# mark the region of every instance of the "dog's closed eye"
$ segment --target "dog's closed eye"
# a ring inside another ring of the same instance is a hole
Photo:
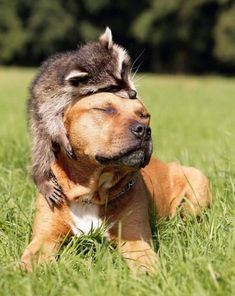
[[[137,115],[142,119],[149,119],[150,118],[150,114],[146,112],[141,111],[136,113],[138,114]]]
[[[92,109],[98,111],[103,112],[109,114],[115,114],[116,112],[116,111],[114,108],[110,107],[95,107]]]

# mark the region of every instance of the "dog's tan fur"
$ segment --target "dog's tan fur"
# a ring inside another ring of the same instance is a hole
[[[51,210],[42,195],[38,194],[36,204],[36,214],[33,229],[32,241],[24,252],[21,259],[22,265],[28,271],[32,270],[32,264],[40,263],[50,258],[54,261],[54,255],[58,250],[65,236],[73,234],[72,230],[71,203],[79,203],[88,199],[94,204],[98,206],[99,212],[99,218],[107,225],[106,234],[109,239],[117,244],[117,248],[127,261],[128,266],[133,270],[155,270],[157,262],[156,254],[153,250],[149,217],[149,201],[153,201],[155,205],[158,219],[165,217],[171,217],[175,215],[177,207],[181,206],[181,213],[184,218],[191,213],[199,215],[202,209],[211,205],[211,196],[209,191],[207,178],[197,169],[183,166],[177,163],[165,163],[152,157],[149,163],[145,168],[138,171],[134,169],[123,166],[118,167],[101,165],[95,159],[95,153],[104,151],[108,155],[116,154],[122,147],[130,145],[126,132],[128,126],[133,120],[149,125],[149,120],[146,109],[139,100],[124,100],[112,94],[104,93],[90,96],[79,101],[69,108],[65,114],[65,124],[70,141],[78,160],[69,160],[61,153],[52,168],[57,179],[67,197],[67,201],[62,207]],[[132,189],[119,198],[114,198],[134,175],[136,180]],[[95,108],[108,108],[116,112],[98,112]]]

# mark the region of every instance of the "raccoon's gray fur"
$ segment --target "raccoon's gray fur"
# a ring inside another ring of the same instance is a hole
[[[74,100],[82,96],[89,94],[103,91],[110,92],[114,92],[126,98],[136,98],[136,92],[133,84],[129,77],[130,67],[130,59],[126,51],[121,47],[113,43],[110,29],[107,27],[105,32],[99,39],[99,41],[89,43],[74,51],[55,55],[44,62],[38,74],[32,84],[28,104],[29,123],[31,131],[32,141],[32,173],[34,181],[40,191],[45,197],[50,206],[59,205],[63,202],[63,193],[55,178],[51,173],[50,168],[51,163],[55,158],[55,153],[54,149],[59,147],[64,150],[68,157],[73,158],[74,156],[72,148],[67,137],[65,128],[63,124],[63,113],[66,107]]]

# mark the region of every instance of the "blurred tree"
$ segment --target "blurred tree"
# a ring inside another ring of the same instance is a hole
[[[30,49],[31,57],[35,60],[40,60],[47,55],[49,55],[55,52],[63,49],[64,45],[68,39],[68,34],[70,34],[73,27],[76,22],[76,20],[73,15],[67,12],[62,5],[62,1],[52,0],[41,0],[39,1],[35,1],[32,7],[31,15],[28,20],[27,28],[28,30],[29,40],[28,45]],[[72,38],[76,38],[76,33],[75,31]]]
[[[149,43],[152,50],[152,71],[160,71],[199,72],[206,68],[211,68],[211,57],[210,55],[213,44],[212,34],[220,1],[204,0],[153,0],[150,7],[141,13],[133,24],[132,29],[133,34],[139,40],[145,43]]]
[[[230,7],[226,9],[219,15],[217,24],[215,28],[215,43],[214,52],[215,56],[220,62],[224,64],[228,67],[234,67],[235,65],[235,3]]]
[[[18,3],[17,0],[8,1],[6,0],[1,0],[0,3],[0,63],[9,63],[15,60],[17,56],[20,52],[25,50],[24,46],[27,40],[27,35],[23,27],[22,21],[17,13],[17,7]]]
[[[139,60],[145,59],[143,70],[159,72],[186,72],[201,73],[207,71],[235,71],[235,0],[137,0],[121,0],[117,1],[107,0],[49,0],[10,0],[0,0],[0,64],[10,64],[37,65],[49,55],[59,51],[63,51],[76,48],[82,41],[95,40],[106,26],[110,26],[113,32],[115,41],[127,48],[135,59],[144,49],[145,51]]]

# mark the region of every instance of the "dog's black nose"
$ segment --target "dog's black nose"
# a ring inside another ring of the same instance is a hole
[[[140,139],[144,137],[146,139],[144,140],[149,140],[151,136],[151,128],[147,125],[136,122],[137,123],[132,124],[130,127],[131,132],[138,138]]]
[[[129,90],[128,91],[128,95],[130,99],[135,99],[137,95],[137,92],[135,90],[131,89]]]

